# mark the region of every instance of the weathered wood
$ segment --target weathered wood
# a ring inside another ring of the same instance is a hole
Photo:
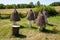
[[[19,26],[13,26],[12,29],[12,35],[17,36],[19,35]]]

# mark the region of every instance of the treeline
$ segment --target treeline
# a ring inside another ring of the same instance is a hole
[[[37,2],[34,6],[33,2],[31,2],[28,4],[9,4],[11,5],[7,4],[9,5],[0,4],[0,9],[7,9],[18,8],[33,8],[37,6],[40,6],[40,2],[38,0]]]
[[[0,9],[8,9],[19,8],[34,8],[38,6],[41,6],[40,2],[38,0],[36,4],[33,4],[33,2],[31,2],[28,4],[12,4],[8,5],[10,4],[4,5],[5,4],[0,4]],[[60,6],[60,2],[54,2],[49,5],[50,6]]]
[[[49,5],[51,6],[60,6],[60,2],[54,2]]]

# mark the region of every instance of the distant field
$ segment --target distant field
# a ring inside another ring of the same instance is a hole
[[[0,13],[3,14],[11,14],[12,13],[14,9],[0,9]],[[22,9],[17,9],[18,12],[21,13],[19,12],[23,13],[27,13],[30,9],[31,8],[24,8]]]
[[[57,12],[59,12],[60,10],[60,6],[56,6],[54,7]]]
[[[14,9],[0,9],[0,13],[3,14],[11,14],[12,13]],[[21,8],[16,10],[19,12],[20,14],[20,12],[22,13],[26,13],[32,8],[22,8],[24,9]],[[60,10],[60,6],[54,6],[53,9],[54,7],[56,11],[59,12]]]

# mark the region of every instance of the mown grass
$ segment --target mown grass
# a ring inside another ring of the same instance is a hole
[[[12,13],[14,9],[0,9],[0,13],[3,14],[11,14]],[[27,13],[31,8],[22,8],[24,9],[21,8],[16,10],[20,13]],[[60,6],[50,6],[53,8],[58,12],[60,11]],[[37,9],[36,11],[38,11]],[[33,9],[34,8],[32,8],[32,9]],[[7,12],[7,10],[8,10],[8,11]]]
[[[0,13],[3,14],[11,14],[12,13],[14,9],[0,9]],[[26,13],[31,9],[29,8],[25,8],[21,9],[22,8],[18,9],[15,9],[20,13]]]
[[[60,16],[56,16],[52,17],[49,17],[48,19],[48,23],[49,23],[46,28],[48,30],[55,31],[57,33],[44,32],[39,32],[39,29],[38,28],[40,27],[36,26],[36,24],[32,22],[32,27],[30,27],[28,26],[26,18],[21,18],[21,21],[16,22],[19,23],[17,24],[21,26],[19,30],[19,32],[20,36],[18,37],[13,36],[11,35],[12,31],[12,22],[8,19],[0,19],[0,40],[60,40]]]

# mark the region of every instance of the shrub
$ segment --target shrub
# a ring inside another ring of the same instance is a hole
[[[27,16],[27,13],[19,13],[20,17],[23,18]]]
[[[47,9],[49,17],[50,16],[56,16],[58,13],[59,12],[55,12],[57,11],[53,8],[49,6],[46,6],[48,7],[44,7]]]
[[[3,19],[9,19],[10,18],[10,14],[1,14],[1,17],[0,18]]]
[[[11,14],[0,14],[0,18],[3,19],[9,19]],[[27,16],[27,13],[19,13],[20,17],[23,18]]]
[[[54,16],[58,14],[55,9],[50,6],[41,6],[39,7],[33,8],[33,11],[36,11],[38,14],[38,12],[42,10],[40,9],[46,9],[48,13],[49,16]]]
[[[38,14],[39,10],[40,12],[43,7],[39,6],[41,7],[37,7],[33,8],[33,11],[37,12]]]
[[[60,6],[60,2],[54,2],[49,5],[51,6]]]

